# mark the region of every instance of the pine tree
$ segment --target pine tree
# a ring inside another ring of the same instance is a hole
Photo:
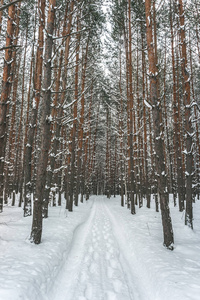
[[[168,249],[173,250],[173,245],[174,241],[173,234],[172,225],[169,208],[169,195],[167,190],[166,173],[166,169],[164,155],[163,125],[162,118],[161,102],[160,102],[158,90],[159,90],[158,71],[156,61],[156,49],[153,42],[153,31],[151,11],[152,11],[152,5],[151,0],[145,0],[146,24],[146,32],[147,46],[149,65],[150,91],[150,97],[152,108],[153,123],[154,133],[155,149],[156,157],[156,168],[158,184],[158,189],[159,193],[163,228],[164,244]]]
[[[50,0],[49,5],[47,24],[47,33],[45,46],[44,65],[44,80],[43,87],[44,91],[43,96],[42,109],[40,125],[42,129],[41,132],[41,148],[38,159],[36,185],[34,199],[33,220],[32,224],[31,239],[35,244],[40,244],[41,240],[42,232],[42,210],[44,191],[46,179],[46,172],[48,161],[48,155],[50,147],[51,137],[50,133],[51,119],[51,94],[52,74],[52,70],[51,66],[52,60],[53,36],[54,26],[55,22],[55,18],[56,0]]]
[[[13,37],[15,25],[14,19],[15,17],[15,5],[10,5],[8,9],[7,33],[6,40],[6,44],[4,64],[3,75],[0,108],[0,212],[4,211],[3,210],[3,199],[4,177],[4,170],[5,154],[7,137],[8,121],[7,117],[7,113],[9,109],[9,98],[11,90],[11,74],[13,46]]]

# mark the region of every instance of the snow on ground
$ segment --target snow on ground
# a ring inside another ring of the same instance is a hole
[[[200,300],[200,200],[194,204],[194,232],[184,225],[184,215],[171,205],[171,210],[175,239],[175,251],[169,251],[162,246],[162,230],[160,213],[156,213],[153,204],[151,209],[144,207],[137,209],[137,214],[133,216],[128,209],[120,207],[120,197],[108,199],[102,196],[92,196],[90,200],[74,208],[74,213],[66,212],[64,208],[54,207],[49,208],[49,218],[44,221],[42,243],[38,245],[30,244],[29,239],[32,218],[23,218],[23,212],[21,208],[8,206],[4,208],[4,212],[0,215],[0,300],[148,300]]]

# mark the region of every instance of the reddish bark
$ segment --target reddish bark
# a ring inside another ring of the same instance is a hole
[[[4,174],[3,175],[4,166],[5,152],[7,136],[7,129],[8,123],[7,114],[9,103],[9,98],[11,86],[11,76],[12,56],[12,52],[13,38],[15,23],[14,24],[15,12],[15,5],[10,5],[8,11],[7,32],[6,41],[6,45],[7,49],[5,50],[4,67],[3,73],[2,88],[0,104],[0,213],[3,209],[3,194]]]
[[[45,0],[38,0],[39,14],[40,16],[39,21],[38,44],[36,56],[36,64],[34,80],[34,91],[32,108],[30,120],[27,135],[27,142],[25,151],[24,166],[24,216],[31,216],[31,204],[32,182],[32,165],[33,167],[32,160],[34,142],[34,138],[36,133],[36,126],[38,113],[38,109],[40,100],[41,92],[42,77],[43,67],[43,54],[44,40],[44,36],[45,4]]]
[[[145,0],[146,24],[146,32],[147,46],[149,65],[150,91],[150,97],[152,108],[153,123],[154,135],[155,146],[156,160],[155,159],[158,184],[158,188],[160,199],[160,203],[162,219],[163,230],[164,240],[164,244],[168,249],[173,250],[173,244],[174,242],[172,226],[169,208],[169,195],[167,189],[166,173],[165,158],[164,148],[163,129],[162,116],[161,103],[159,97],[159,90],[158,71],[156,61],[155,48],[153,42],[153,34],[152,23],[151,10],[152,12],[151,4],[151,0]]]
[[[55,20],[55,14],[56,0],[50,0],[49,5],[47,24],[47,33],[45,46],[44,67],[44,91],[42,104],[41,121],[41,142],[40,151],[37,163],[38,163],[37,169],[36,184],[34,199],[33,220],[32,225],[31,236],[31,240],[36,244],[40,244],[42,235],[42,209],[44,192],[46,179],[46,175],[48,160],[48,155],[50,147],[51,137],[50,133],[51,121],[50,117],[51,109],[51,78],[52,72],[51,63],[53,43],[53,35]]]
[[[192,206],[193,198],[192,200],[193,195],[192,186],[192,176],[193,168],[192,170],[193,162],[193,143],[192,138],[193,132],[191,119],[190,86],[190,78],[188,68],[187,54],[186,47],[185,23],[184,18],[184,11],[183,4],[182,0],[179,0],[179,11],[180,27],[181,49],[182,50],[181,57],[181,61],[182,71],[184,83],[184,94],[185,116],[185,134],[186,138],[185,141],[186,167],[185,171],[186,173],[186,203],[185,224],[192,228],[193,228],[193,210]]]

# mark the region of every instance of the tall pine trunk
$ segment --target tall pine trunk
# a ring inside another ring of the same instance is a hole
[[[7,130],[8,124],[7,115],[9,103],[9,98],[11,87],[11,82],[10,78],[11,74],[12,56],[13,37],[15,22],[14,23],[15,11],[15,5],[11,5],[8,9],[7,33],[6,40],[6,46],[4,63],[3,76],[1,96],[0,105],[0,212],[4,211],[3,210],[3,199],[4,177],[4,168],[5,154],[7,135]]]
[[[71,159],[71,168],[70,183],[70,187],[69,196],[70,194],[69,203],[69,211],[73,211],[74,189],[74,186],[76,186],[76,164],[75,166],[76,160],[76,145],[77,125],[77,120],[78,92],[78,83],[79,73],[78,75],[79,69],[79,58],[80,40],[79,25],[79,15],[77,15],[77,27],[76,46],[76,58],[75,77],[75,90],[74,99],[73,126],[71,132]],[[78,205],[78,200],[76,197],[75,201],[75,205]]]
[[[161,104],[159,97],[159,90],[158,71],[156,61],[156,50],[153,42],[152,21],[151,13],[152,9],[151,4],[151,0],[145,0],[146,24],[146,32],[147,46],[149,65],[150,91],[150,97],[152,108],[153,123],[154,135],[155,146],[156,160],[155,158],[157,176],[158,184],[158,188],[160,199],[160,203],[162,219],[163,230],[164,240],[164,244],[168,249],[173,250],[173,246],[174,240],[171,220],[169,206],[169,194],[167,190],[166,165],[165,164],[164,143],[163,130],[163,126]]]
[[[132,80],[133,82],[132,75],[132,44],[131,25],[131,1],[129,0],[128,3],[128,18],[129,22],[128,25],[129,29],[128,48],[129,54],[128,52],[129,76],[129,90],[130,102],[129,109],[130,127],[129,142],[130,152],[129,150],[130,158],[129,156],[130,162],[130,194],[131,210],[131,214],[135,214],[134,190],[134,169],[133,150],[134,152],[133,145],[133,113],[134,115],[133,106],[133,85]]]
[[[184,21],[184,12],[182,0],[179,0],[179,9],[180,27],[181,49],[181,62],[184,84],[184,94],[185,116],[185,129],[186,133],[185,134],[186,138],[185,143],[186,167],[185,171],[186,179],[186,203],[185,224],[193,229],[193,209],[192,204],[193,200],[192,189],[192,177],[193,155],[193,143],[192,139],[193,133],[191,116],[190,89],[190,80],[186,48],[185,22]]]
[[[173,81],[173,97],[174,117],[174,146],[176,162],[177,180],[177,187],[179,203],[179,210],[183,212],[184,206],[185,195],[184,188],[183,171],[183,167],[181,151],[181,141],[180,132],[179,113],[177,100],[177,96],[176,75],[175,61],[174,46],[174,35],[173,30],[172,15],[172,11],[170,11],[170,17],[171,37],[171,43],[172,61]],[[170,4],[170,8],[171,10],[171,6]]]
[[[44,191],[46,179],[46,173],[48,161],[48,156],[51,140],[50,130],[51,124],[51,79],[52,75],[51,64],[53,41],[53,35],[55,18],[55,14],[56,0],[50,0],[49,5],[48,17],[47,22],[47,32],[45,48],[44,65],[44,83],[43,85],[44,91],[42,104],[41,121],[40,125],[42,129],[41,132],[41,148],[38,159],[37,171],[36,184],[34,199],[33,220],[32,224],[31,239],[35,244],[40,244],[41,240],[42,232],[42,211]]]
[[[39,20],[38,44],[36,56],[36,61],[34,89],[33,100],[31,114],[30,121],[27,134],[27,142],[25,146],[26,147],[25,151],[24,164],[24,217],[30,216],[32,212],[31,209],[31,195],[33,190],[32,187],[32,176],[31,172],[32,168],[32,155],[33,151],[34,139],[36,131],[36,127],[38,115],[38,109],[40,100],[41,92],[42,75],[43,67],[42,68],[43,62],[43,57],[44,37],[44,33],[45,7],[45,0],[38,0],[38,7],[40,19]]]

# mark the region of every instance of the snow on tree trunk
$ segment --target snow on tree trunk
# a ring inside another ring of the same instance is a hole
[[[4,211],[3,210],[3,198],[4,176],[4,169],[5,153],[7,136],[7,132],[8,122],[7,115],[9,104],[9,98],[11,87],[11,77],[10,79],[11,74],[12,58],[12,54],[13,36],[15,24],[14,20],[15,14],[15,5],[11,5],[8,9],[7,33],[6,40],[6,45],[7,49],[5,51],[4,67],[3,72],[3,77],[1,93],[0,108],[0,212]]]
[[[38,39],[38,43],[36,57],[36,64],[34,88],[33,100],[31,113],[30,122],[28,126],[27,138],[27,142],[25,146],[24,171],[24,217],[30,216],[32,214],[31,207],[31,195],[33,191],[32,184],[32,176],[31,172],[32,168],[32,156],[34,145],[34,139],[36,130],[36,126],[38,115],[38,109],[40,100],[41,92],[42,79],[43,65],[43,58],[44,36],[44,29],[45,23],[44,25],[45,15],[45,0],[38,0],[38,4],[40,12]]]
[[[41,122],[40,124],[42,129],[41,132],[41,142],[40,151],[37,163],[37,168],[36,185],[34,197],[33,221],[32,223],[31,240],[36,244],[40,244],[42,235],[42,212],[43,200],[46,178],[47,167],[48,161],[48,154],[50,146],[51,138],[50,132],[51,122],[51,80],[52,74],[51,65],[51,61],[53,42],[53,35],[55,20],[55,12],[56,0],[50,0],[49,5],[48,17],[47,22],[47,32],[45,48],[44,67],[44,73],[43,88],[44,90],[42,102]]]
[[[188,225],[193,230],[193,209],[192,204],[193,200],[192,187],[192,183],[193,161],[193,143],[192,139],[193,133],[191,115],[190,91],[190,77],[188,67],[186,47],[185,23],[184,20],[184,12],[182,0],[179,0],[179,7],[180,29],[181,47],[182,51],[181,56],[181,61],[182,71],[184,82],[184,94],[185,116],[185,144],[186,150],[185,148],[186,162],[185,174],[186,176],[186,203],[185,224]]]
[[[162,219],[163,230],[164,238],[164,244],[168,249],[173,250],[173,246],[174,240],[171,220],[169,208],[169,196],[167,188],[166,168],[165,164],[164,145],[163,130],[162,115],[161,104],[158,91],[159,90],[158,71],[156,63],[155,47],[154,46],[153,39],[151,10],[152,10],[151,4],[151,0],[145,0],[146,24],[146,32],[147,46],[149,65],[150,91],[150,98],[152,107],[153,125],[154,132],[155,150],[156,156],[155,160],[157,177],[158,183],[158,190],[160,198],[160,203]]]

